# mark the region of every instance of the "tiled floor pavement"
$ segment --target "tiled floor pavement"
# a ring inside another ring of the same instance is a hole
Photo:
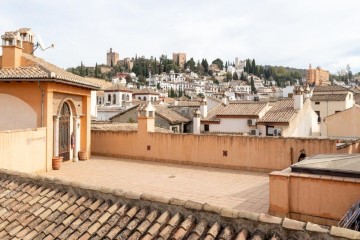
[[[221,169],[153,162],[113,158],[96,156],[92,156],[90,160],[75,162],[65,162],[60,171],[51,171],[43,175],[58,177],[62,179],[100,185],[112,188],[120,188],[126,191],[145,192],[169,197],[173,197],[205,203],[205,202],[219,206],[223,206],[257,212],[268,212],[269,204],[269,199],[268,174],[244,171]]]

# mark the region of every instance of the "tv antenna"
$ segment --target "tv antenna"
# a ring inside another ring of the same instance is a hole
[[[39,35],[35,38],[37,38],[37,41],[33,51],[31,52],[33,53],[39,48],[43,51],[44,51],[50,48],[54,48],[56,46],[53,44],[49,45],[51,46],[46,47],[40,35]]]

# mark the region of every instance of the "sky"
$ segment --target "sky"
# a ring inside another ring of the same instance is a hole
[[[188,60],[192,56],[196,61],[205,58],[210,62],[217,58],[233,62],[236,56],[243,60],[248,58],[255,59],[257,64],[295,67],[305,69],[311,63],[313,67],[319,66],[333,73],[345,68],[348,63],[354,73],[360,72],[360,0],[354,0],[232,0],[179,0],[153,0],[149,1],[129,0],[69,0],[51,1],[47,0],[17,1],[0,0],[0,35],[7,31],[13,31],[23,27],[30,27],[36,35],[40,35],[46,45],[54,44],[55,48],[46,51],[36,50],[35,55],[63,68],[78,66],[82,61],[87,67],[106,62],[106,53],[111,48],[120,55],[120,59],[127,57],[144,56],[148,58],[152,56],[157,57],[165,53],[170,59],[173,52],[185,52]]]

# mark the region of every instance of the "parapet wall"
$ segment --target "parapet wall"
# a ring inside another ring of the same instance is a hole
[[[308,221],[323,225],[337,225],[338,222],[349,209],[354,204],[360,199],[360,183],[358,179],[354,178],[329,176],[323,175],[299,173],[293,173],[289,168],[282,171],[277,171],[273,172],[269,175],[270,181],[269,185],[270,205],[269,213],[278,216],[304,221]]]
[[[91,150],[92,154],[98,155],[167,162],[184,164],[248,170],[255,171],[270,172],[274,170],[282,170],[297,162],[301,149],[305,149],[307,156],[323,153],[337,153],[336,140],[326,139],[294,138],[270,137],[237,136],[227,135],[205,135],[183,134],[154,133],[92,130],[92,143]]]
[[[46,128],[36,128],[32,129],[10,130],[4,131],[0,131],[0,168],[4,168],[13,170],[32,173],[45,172],[47,167],[46,154]]]

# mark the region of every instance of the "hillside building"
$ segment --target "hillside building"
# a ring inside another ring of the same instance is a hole
[[[186,61],[186,53],[173,53],[173,62],[177,65],[182,69],[184,69]]]
[[[311,85],[319,86],[330,85],[329,76],[329,71],[322,69],[319,67],[318,67],[314,69],[312,67],[310,63],[309,68],[306,73],[307,81],[308,84]]]
[[[112,66],[117,64],[119,60],[119,54],[117,52],[113,52],[111,47],[110,50],[107,54],[107,66]]]

